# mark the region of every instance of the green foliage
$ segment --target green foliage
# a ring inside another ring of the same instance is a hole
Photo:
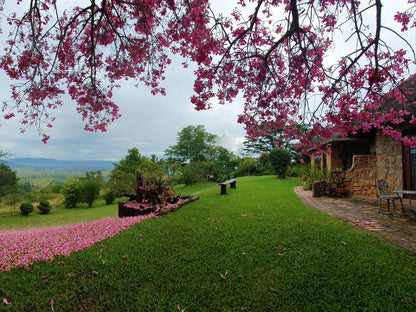
[[[246,157],[239,161],[238,168],[238,175],[241,176],[257,175],[258,173],[257,166],[255,160],[251,157]]]
[[[104,195],[104,198],[106,202],[107,205],[112,204],[114,201],[116,197],[114,192],[111,190],[107,191]]]
[[[32,191],[35,187],[32,182],[26,181],[19,181],[18,183],[18,187],[28,193]]]
[[[327,171],[325,169],[321,169],[317,167],[311,168],[309,164],[309,166],[304,172],[302,176],[301,174],[301,178],[304,182],[303,185],[303,189],[306,190],[312,190],[312,186],[313,182],[327,180],[329,175]]]
[[[76,204],[81,201],[82,195],[80,185],[81,187],[81,183],[79,178],[73,178],[69,179],[65,182],[63,190],[63,194],[65,198],[65,205],[68,207],[75,208]]]
[[[118,164],[115,164],[114,169],[110,172],[108,185],[112,190],[118,194],[127,192],[128,193],[135,192],[136,188],[136,175],[138,171],[144,176],[151,176],[164,177],[164,171],[159,163],[148,158],[140,155],[138,148],[133,148],[128,150],[128,155],[126,155],[124,159],[120,160]]]
[[[30,203],[22,203],[20,207],[21,214],[25,216],[27,216],[29,213],[33,212],[33,205]]]
[[[309,163],[296,163],[289,167],[286,175],[289,177],[301,177],[311,168],[311,164]]]
[[[41,200],[38,206],[37,207],[40,211],[41,214],[48,214],[52,208],[49,201],[47,200]]]
[[[269,159],[272,165],[275,170],[276,175],[280,178],[286,178],[286,173],[291,162],[291,155],[290,151],[286,149],[275,148],[270,151],[269,155]]]
[[[100,171],[97,172],[87,172],[84,177],[79,179],[80,185],[79,183],[80,195],[80,202],[87,203],[90,209],[95,200],[98,199],[103,182],[103,179]]]
[[[205,127],[203,125],[193,126],[191,125],[184,128],[178,133],[177,140],[177,144],[172,146],[165,150],[165,154],[176,159],[181,162],[187,161],[192,162],[198,161],[199,162],[212,160],[215,153],[215,148],[214,148],[217,136],[209,133],[205,131]]]
[[[202,181],[209,173],[209,170],[204,162],[195,161],[188,164],[182,167],[181,172],[182,172],[181,176],[178,181],[179,184],[184,184],[188,185],[194,183]]]
[[[207,167],[211,169],[215,181],[219,182],[227,180],[231,178],[235,177],[236,171],[235,169],[237,165],[237,158],[235,154],[229,151],[225,148],[218,145],[215,149],[215,153],[213,161],[207,163]]]
[[[2,163],[0,163],[0,195],[6,194],[6,193],[17,186],[17,182],[18,180],[16,176],[16,172],[12,171],[12,169],[8,166]]]

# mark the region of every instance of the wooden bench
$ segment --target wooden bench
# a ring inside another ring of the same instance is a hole
[[[226,189],[227,184],[230,184],[230,188],[234,188],[235,190],[236,186],[236,179],[232,179],[225,181],[217,184],[220,185],[221,189],[221,194],[227,194]]]

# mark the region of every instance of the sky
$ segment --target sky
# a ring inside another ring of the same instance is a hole
[[[142,155],[149,156],[153,154],[162,157],[165,149],[176,144],[178,132],[188,125],[204,125],[206,131],[218,136],[218,144],[240,156],[242,150],[245,133],[243,125],[237,123],[238,116],[243,110],[243,99],[237,99],[232,104],[220,105],[213,105],[212,109],[204,111],[196,111],[190,102],[190,98],[193,94],[194,66],[184,69],[181,64],[183,60],[173,56],[173,64],[167,68],[166,79],[161,85],[168,91],[166,96],[152,96],[149,89],[143,86],[134,87],[135,82],[122,82],[122,87],[114,91],[113,99],[119,106],[122,117],[110,125],[107,132],[90,133],[84,130],[84,123],[76,110],[76,103],[69,99],[65,100],[63,106],[54,112],[56,120],[52,129],[44,129],[51,137],[47,144],[43,143],[35,128],[29,128],[26,133],[20,134],[18,118],[0,121],[0,149],[10,153],[10,158],[32,157],[37,158],[50,158],[62,160],[109,160],[116,161],[124,158],[130,148],[137,147]],[[0,101],[9,100],[9,87],[10,81],[4,73],[0,72]],[[215,11],[220,10],[226,14],[232,10],[236,1],[227,1],[213,0],[213,7]],[[385,11],[398,11],[397,7],[389,8],[393,1],[384,1]]]
[[[167,68],[166,79],[161,86],[166,87],[167,96],[152,96],[149,88],[144,86],[136,87],[134,81],[121,83],[122,87],[114,90],[113,100],[120,108],[121,117],[111,124],[105,133],[93,133],[83,130],[85,124],[76,110],[76,103],[69,98],[65,100],[62,107],[54,111],[55,121],[52,129],[44,128],[45,132],[51,137],[47,144],[43,143],[35,128],[29,128],[26,133],[20,134],[18,118],[0,121],[0,150],[10,153],[9,158],[49,158],[63,160],[109,160],[116,161],[125,157],[129,148],[137,147],[142,155],[147,156],[154,154],[160,157],[164,156],[164,150],[177,143],[177,134],[184,128],[190,125],[204,125],[207,132],[218,136],[217,143],[238,155],[242,152],[245,133],[243,125],[237,123],[238,114],[244,109],[242,100],[226,105],[213,105],[213,109],[206,111],[196,111],[190,101],[193,92],[194,72],[195,67],[191,65],[186,70],[182,66],[183,59],[179,57],[173,57],[173,63]],[[0,101],[9,100],[9,89],[10,81],[4,73],[0,72]],[[232,1],[226,4],[220,1],[214,1],[214,7],[226,12],[232,10]]]

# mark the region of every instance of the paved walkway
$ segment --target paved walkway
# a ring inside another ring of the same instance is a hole
[[[377,198],[360,198],[356,199],[344,198],[320,197],[312,197],[312,192],[303,190],[301,186],[297,186],[294,190],[307,206],[317,209],[334,216],[341,220],[346,222],[352,226],[361,230],[371,232],[393,245],[407,250],[411,255],[416,256],[416,208],[414,207],[414,211],[405,208],[406,217],[395,217],[384,209],[379,215],[377,212],[379,203]],[[408,200],[404,199],[403,203],[405,207],[408,205]],[[396,212],[401,212],[398,206]]]

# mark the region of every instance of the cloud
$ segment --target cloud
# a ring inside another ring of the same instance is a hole
[[[166,78],[163,84],[167,91],[167,96],[152,96],[149,89],[143,86],[135,87],[135,81],[128,81],[122,82],[122,87],[114,92],[114,101],[119,105],[122,117],[109,126],[108,131],[104,133],[92,133],[84,130],[84,123],[76,110],[76,103],[66,98],[63,106],[54,112],[56,120],[52,129],[44,129],[51,138],[47,144],[43,144],[35,128],[31,128],[24,134],[20,134],[18,119],[5,120],[0,127],[0,148],[12,153],[12,157],[35,157],[52,158],[66,160],[117,160],[126,156],[128,148],[137,147],[143,155],[149,156],[153,154],[162,156],[165,149],[177,143],[177,133],[189,125],[204,125],[207,132],[223,137],[229,138],[222,146],[234,152],[241,150],[241,140],[245,134],[243,126],[237,123],[238,114],[242,112],[243,106],[242,101],[224,105],[213,105],[212,109],[205,111],[195,111],[190,101],[193,90],[193,68],[184,69],[181,65],[182,60],[174,57],[174,63],[167,69]],[[11,83],[3,73],[0,77],[2,100],[6,100],[9,93],[8,85]]]

